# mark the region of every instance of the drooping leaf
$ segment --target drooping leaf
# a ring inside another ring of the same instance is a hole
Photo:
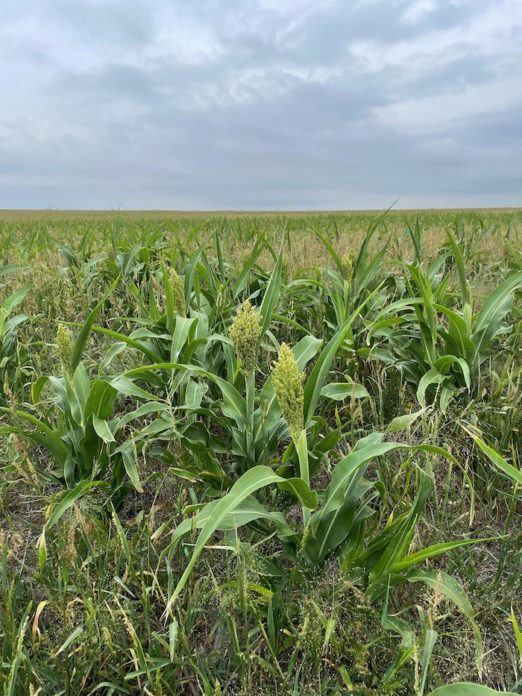
[[[213,510],[213,514],[208,519],[202,527],[190,559],[171,596],[168,601],[165,612],[169,611],[182,591],[195,565],[207,542],[228,515],[232,514],[239,505],[256,491],[271,484],[288,484],[289,482],[272,471],[269,467],[260,465],[254,467],[241,476],[228,493],[218,501]],[[295,486],[294,490],[299,496],[302,492],[302,486]],[[310,494],[307,489],[305,505]]]

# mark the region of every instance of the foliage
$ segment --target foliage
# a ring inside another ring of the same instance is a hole
[[[0,484],[0,685],[4,694],[277,694],[438,695],[520,692],[522,553],[520,546],[522,325],[520,253],[521,213],[385,213],[381,215],[358,214],[246,217],[111,216],[14,220],[0,223],[0,240],[10,259],[0,270],[0,453],[3,463]]]

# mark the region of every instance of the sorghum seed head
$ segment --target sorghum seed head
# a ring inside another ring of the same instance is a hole
[[[272,376],[274,390],[284,417],[289,427],[293,440],[297,441],[304,426],[304,419],[303,410],[304,400],[303,381],[304,375],[299,370],[293,352],[286,343],[282,343],[278,359],[274,364]]]
[[[247,375],[253,373],[255,369],[258,345],[262,331],[258,313],[247,299],[238,309],[230,328],[230,336],[233,342],[236,353],[240,360],[242,372]]]
[[[350,276],[352,272],[352,268],[353,264],[350,254],[346,253],[347,254],[344,254],[342,258],[342,262],[344,273],[344,274],[346,278]]]
[[[174,268],[169,268],[169,278],[172,289],[175,309],[178,315],[182,316],[186,316],[186,305],[184,287],[182,279]]]
[[[57,353],[63,368],[67,370],[70,369],[72,354],[72,336],[70,331],[66,326],[59,322],[56,338],[56,343]]]

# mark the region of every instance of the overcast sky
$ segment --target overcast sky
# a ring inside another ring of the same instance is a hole
[[[0,0],[0,207],[65,208],[260,209],[381,208],[399,198],[399,207],[522,205],[522,0]]]

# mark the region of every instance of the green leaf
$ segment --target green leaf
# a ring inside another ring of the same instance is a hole
[[[171,408],[168,404],[155,402],[148,402],[143,404],[136,409],[124,415],[117,423],[114,432],[118,431],[130,422],[134,420],[153,413],[163,412]]]
[[[90,387],[85,405],[84,418],[85,423],[92,414],[98,418],[104,420],[110,417],[113,411],[115,400],[117,395],[117,391],[112,384],[104,380],[96,379],[91,382]]]
[[[471,293],[469,285],[463,256],[460,248],[457,242],[451,233],[448,230],[447,235],[455,260],[458,272],[459,280],[463,302],[469,304],[471,300]]]
[[[386,432],[393,433],[402,432],[409,429],[414,422],[421,416],[428,411],[427,406],[415,412],[396,417],[389,424],[386,429]]]
[[[104,373],[108,368],[111,364],[115,357],[125,350],[127,346],[126,342],[121,341],[114,344],[110,347],[100,363],[99,370],[100,373]],[[94,326],[93,329],[94,332]]]
[[[348,455],[339,462],[334,470],[331,481],[326,490],[325,498],[321,509],[311,517],[311,527],[310,551],[318,561],[323,560],[334,547],[342,542],[350,532],[350,528],[345,517],[346,508],[353,498],[358,499],[361,492],[359,488],[363,469],[371,460],[402,447],[399,443],[368,442],[357,447]]]
[[[435,689],[435,691],[431,692],[430,696],[518,696],[514,693],[505,691],[500,692],[485,686],[477,684],[458,682]]]
[[[126,335],[101,326],[94,325],[91,330],[96,333],[106,335],[139,351],[149,359],[153,363],[157,362],[161,359],[161,355],[153,348],[151,344],[142,343],[139,341]]]
[[[451,352],[454,352],[468,361],[472,363],[475,347],[468,330],[468,326],[463,316],[462,316],[452,309],[436,303],[435,308],[442,313],[448,318],[448,336],[445,335],[446,340],[451,339]]]
[[[325,247],[336,266],[340,274],[343,275],[345,270],[342,259],[338,253],[334,248],[330,241],[319,229],[314,230],[316,235],[321,241]]]
[[[192,555],[167,604],[165,611],[167,613],[180,595],[204,547],[212,535],[220,526],[228,515],[232,514],[242,502],[256,491],[271,484],[287,484],[288,481],[276,474],[267,466],[260,465],[254,467],[241,476],[228,493],[216,503],[213,509],[213,513],[203,525],[194,548]],[[185,520],[189,523],[183,528],[188,531],[192,524],[192,520]],[[294,484],[294,491],[300,496],[301,490]],[[308,490],[304,505],[308,501]]]
[[[339,328],[321,353],[308,378],[304,390],[304,415],[305,425],[310,422],[314,414],[323,387],[329,372],[332,363],[338,351],[349,332],[353,322],[373,295],[370,295],[365,301],[358,306],[346,321],[343,326]]]
[[[103,305],[120,281],[120,276],[118,276],[114,282],[93,309],[83,324],[73,346],[71,360],[71,368],[73,373],[80,362],[86,342],[90,333],[95,320]]]
[[[417,390],[417,400],[424,410],[426,407],[426,401],[425,394],[428,387],[434,384],[440,385],[447,379],[447,375],[442,374],[437,367],[431,367],[420,380]]]
[[[13,415],[26,421],[35,426],[36,431],[29,431],[18,428],[15,430],[23,437],[31,439],[46,448],[54,457],[59,464],[64,464],[68,454],[68,448],[64,441],[45,423],[31,414],[24,411],[14,409],[14,410],[4,407],[0,407],[0,412]]]
[[[226,380],[216,375],[196,366],[173,363],[158,363],[133,369],[125,373],[125,380],[129,377],[137,377],[150,371],[161,369],[179,370],[194,373],[205,377],[216,384],[220,389],[224,398],[224,403],[225,409],[236,421],[240,427],[244,427],[246,420],[246,401],[235,388],[235,387]],[[151,395],[147,395],[151,398],[156,398]],[[119,382],[120,378],[115,378]],[[116,380],[112,380],[113,385]]]
[[[478,334],[488,327],[492,322],[496,322],[505,315],[506,311],[505,299],[519,287],[522,286],[522,270],[510,276],[497,288],[487,297],[481,308],[474,324],[474,334]]]
[[[495,466],[513,481],[522,486],[522,471],[510,464],[493,448],[488,445],[477,435],[467,431],[478,446],[482,451]]]
[[[419,469],[419,482],[417,494],[408,514],[396,526],[382,554],[371,569],[370,580],[373,585],[371,592],[379,592],[380,584],[383,578],[389,577],[393,565],[401,560],[408,550],[417,521],[423,510],[428,497],[432,489],[431,465],[428,461],[425,469]],[[413,450],[417,449],[422,451],[423,446],[412,446]]]
[[[322,344],[322,340],[310,335],[306,335],[298,342],[292,348],[296,361],[299,372],[303,372],[309,361],[314,358],[319,351]]]
[[[127,396],[132,396],[150,401],[161,401],[160,398],[142,389],[132,382],[126,375],[131,374],[132,370],[124,375],[120,375],[111,379],[110,384],[120,393]],[[150,366],[151,370],[155,366]]]
[[[515,636],[515,639],[519,654],[519,660],[522,665],[522,632],[515,614],[513,607],[511,608],[510,619],[513,627],[513,631]]]
[[[289,526],[282,513],[269,511],[253,496],[249,496],[230,513],[224,518],[217,529],[221,531],[236,529],[249,523],[261,519],[275,523],[278,529],[279,536],[285,538],[296,537],[295,533]],[[190,523],[183,528],[187,531],[180,530],[181,525],[177,528],[174,536],[178,539],[193,528],[201,529],[214,514],[219,500],[208,503],[198,513],[195,518],[183,521]]]
[[[393,563],[389,570],[393,573],[401,572],[417,564],[446,553],[452,549],[470,545],[498,540],[500,537],[488,537],[490,538],[472,539],[438,543],[431,545],[419,551],[409,555],[397,562]]]
[[[522,271],[509,277],[494,291],[487,297],[480,310],[473,327],[473,332],[472,339],[475,345],[475,355],[474,360],[480,363],[482,358],[487,354],[487,349],[492,339],[496,336],[500,329],[502,321],[511,308],[513,300],[513,294],[516,289],[522,286]]]
[[[406,577],[408,582],[422,582],[428,585],[433,589],[441,593],[448,599],[453,602],[458,609],[463,613],[470,623],[474,633],[477,653],[476,658],[477,665],[480,669],[484,651],[480,629],[475,621],[475,614],[468,596],[460,584],[456,579],[441,571],[425,571],[418,569],[410,572]]]
[[[44,387],[45,387],[49,380],[47,376],[40,376],[31,386],[31,398],[33,404],[37,404],[40,398],[41,393]]]
[[[51,511],[47,520],[44,526],[44,531],[46,532],[56,525],[66,511],[72,507],[76,501],[93,488],[107,485],[102,481],[81,481],[72,489],[58,495],[51,504]]]
[[[261,325],[261,335],[263,336],[269,328],[273,313],[277,305],[279,299],[282,277],[282,268],[283,256],[281,243],[281,251],[279,255],[263,298],[260,309]]]
[[[422,677],[419,692],[420,696],[423,696],[426,681],[431,660],[431,656],[438,636],[438,632],[430,628],[425,630],[422,660]]]
[[[232,290],[232,295],[234,299],[237,299],[242,292],[243,292],[247,285],[249,275],[258,257],[265,247],[265,244],[263,240],[258,239],[249,257],[244,264]]]
[[[369,397],[369,393],[363,385],[353,382],[348,382],[344,383],[331,383],[324,386],[321,391],[321,396],[337,401],[341,401],[347,398],[352,398],[359,399]]]
[[[136,460],[136,452],[134,444],[130,439],[114,452],[121,454],[125,470],[133,486],[139,493],[143,493],[143,488],[140,481]]]
[[[294,477],[289,479],[283,479],[278,483],[278,487],[282,490],[292,492],[301,502],[304,508],[308,510],[314,510],[317,506],[318,500],[318,496],[315,491],[311,491],[307,482],[302,478]]]
[[[179,316],[176,317],[175,327],[171,338],[170,357],[170,362],[174,363],[177,361],[181,351],[185,345],[191,329],[197,320],[196,318],[190,318]]]
[[[83,632],[84,628],[80,625],[80,626],[76,627],[64,642],[59,649],[52,654],[52,659],[56,658],[59,654],[65,651]]]
[[[93,425],[94,429],[100,438],[106,443],[114,442],[115,440],[114,436],[109,427],[107,421],[99,418],[95,415],[93,415]]]

